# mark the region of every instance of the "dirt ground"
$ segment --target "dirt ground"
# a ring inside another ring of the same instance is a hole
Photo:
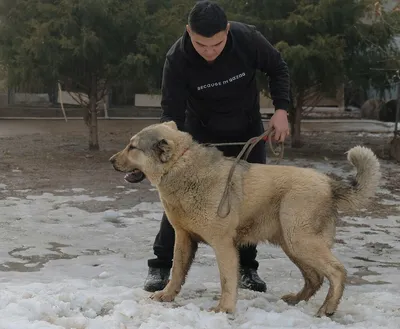
[[[128,185],[123,179],[123,175],[113,170],[108,160],[111,155],[125,146],[131,136],[145,126],[156,121],[146,120],[105,120],[99,121],[99,136],[101,150],[96,152],[88,152],[88,130],[81,120],[72,120],[67,123],[59,120],[2,120],[0,124],[0,183],[7,185],[9,191],[6,196],[13,196],[17,190],[32,190],[37,193],[50,192],[56,189],[80,188],[84,187],[88,190],[107,195],[114,192],[117,186]],[[290,138],[285,145],[285,159],[306,159],[330,161],[345,160],[345,152],[352,146],[360,144],[370,147],[382,158],[387,158],[389,138],[387,135],[376,135],[364,133],[331,133],[324,132],[303,135],[304,146],[300,149],[290,149]],[[388,180],[388,186],[393,191],[400,191],[400,181],[389,167],[385,170],[384,175]],[[132,195],[120,196],[119,206],[132,203]],[[148,187],[136,197],[145,200],[155,197],[153,193],[148,194]],[[113,203],[109,204],[102,202],[100,206],[113,208]],[[394,162],[386,159],[385,164]],[[131,184],[130,188],[137,188]]]

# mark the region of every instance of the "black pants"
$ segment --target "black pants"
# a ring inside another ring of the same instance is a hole
[[[155,267],[172,268],[172,263],[175,237],[175,233],[173,228],[169,222],[165,213],[164,213],[161,220],[160,229],[155,239],[153,246],[154,253],[158,258],[148,260],[148,267]],[[240,141],[246,142],[249,138],[261,135],[264,131],[263,125],[261,120],[252,124],[248,132],[236,138],[223,139],[214,137],[210,134],[198,129],[191,127],[185,129],[192,134],[194,139],[201,143],[235,142]],[[256,259],[257,252],[256,245],[250,245],[248,246],[244,246],[239,249],[240,266],[258,269],[258,263]],[[260,141],[253,149],[246,160],[251,163],[266,163],[266,149],[264,141]],[[240,146],[218,146],[225,156],[231,156],[236,157],[241,151],[243,146],[239,145]]]

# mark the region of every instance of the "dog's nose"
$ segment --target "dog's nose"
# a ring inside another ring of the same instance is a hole
[[[113,164],[114,164],[116,160],[116,156],[114,155],[108,160]]]

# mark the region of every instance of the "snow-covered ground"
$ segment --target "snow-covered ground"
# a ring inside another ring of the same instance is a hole
[[[213,251],[207,246],[201,246],[182,292],[173,303],[159,303],[148,299],[149,294],[142,289],[147,272],[147,259],[152,257],[152,243],[158,228],[162,210],[160,203],[142,201],[126,209],[120,209],[116,198],[114,211],[87,212],[82,205],[93,202],[111,202],[119,194],[136,195],[144,187],[128,185],[119,186],[115,195],[100,195],[81,186],[65,190],[55,190],[51,193],[37,193],[31,190],[12,191],[14,197],[10,197],[11,188],[0,182],[0,329],[40,329],[44,328],[109,329],[137,328],[146,329],[214,329],[235,328],[246,329],[269,328],[389,329],[400,329],[400,191],[393,195],[383,188],[380,192],[385,196],[379,203],[393,210],[390,215],[379,217],[364,211],[361,218],[347,217],[342,218],[345,224],[339,227],[335,252],[345,265],[349,275],[349,281],[337,313],[331,318],[318,318],[314,316],[325,297],[327,285],[309,302],[293,306],[286,305],[280,298],[285,293],[298,291],[303,285],[301,274],[280,249],[266,245],[260,245],[257,259],[260,263],[259,275],[266,280],[268,287],[267,294],[240,290],[236,315],[210,313],[206,310],[215,304],[220,291],[218,274]],[[344,176],[348,174],[343,168],[311,163],[318,169]],[[298,161],[299,166],[310,163]]]

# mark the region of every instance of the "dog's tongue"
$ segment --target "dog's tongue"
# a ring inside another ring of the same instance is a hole
[[[125,180],[126,181],[130,183],[137,183],[142,181],[145,177],[144,173],[137,169],[136,169],[130,173],[126,174],[124,178]]]

